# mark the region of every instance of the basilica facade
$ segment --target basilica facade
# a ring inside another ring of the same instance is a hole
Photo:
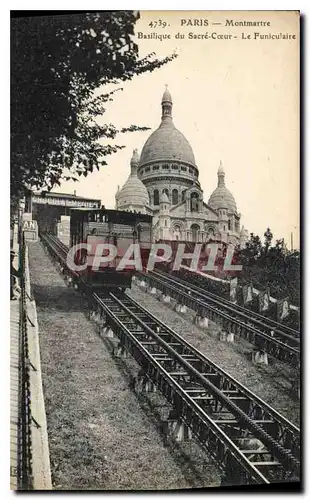
[[[199,242],[218,241],[244,246],[249,234],[240,223],[241,216],[237,209],[236,203],[232,194],[225,185],[225,172],[221,162],[218,169],[217,186],[206,203],[203,198],[203,192],[199,180],[199,172],[191,146],[182,133],[175,127],[172,117],[172,99],[170,93],[167,88],[163,95],[161,104],[162,110],[161,124],[148,138],[139,157],[137,150],[134,150],[131,160],[131,173],[122,188],[118,190],[115,196],[116,204],[116,209],[146,213],[153,216],[153,232],[154,240],[174,240]]]

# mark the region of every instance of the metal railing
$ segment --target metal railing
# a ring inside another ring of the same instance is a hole
[[[31,400],[30,389],[30,367],[27,324],[28,318],[26,301],[25,270],[26,248],[24,236],[21,226],[19,229],[19,261],[20,283],[21,292],[20,301],[19,341],[19,404],[18,448],[17,485],[17,490],[30,490],[33,488],[32,467],[31,425],[31,409],[30,404]]]

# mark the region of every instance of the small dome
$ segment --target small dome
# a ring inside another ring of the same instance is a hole
[[[223,208],[227,209],[231,212],[237,212],[237,206],[234,197],[230,191],[229,191],[225,185],[225,173],[224,168],[221,161],[217,172],[218,178],[218,185],[209,198],[208,205],[212,208],[216,210]]]
[[[225,208],[232,212],[237,212],[237,206],[234,197],[230,191],[224,186],[219,186],[214,190],[209,199],[208,204],[210,207],[216,210],[221,208]]]
[[[247,231],[244,227],[244,224],[241,229],[240,235],[243,236],[247,236]]]
[[[160,197],[160,203],[170,203],[169,199],[166,193],[167,192],[163,192]]]
[[[119,209],[128,205],[133,205],[141,207],[144,207],[149,204],[149,197],[148,192],[145,186],[142,182],[137,175],[137,169],[139,162],[139,158],[137,150],[134,150],[133,155],[131,161],[131,172],[127,180],[123,186],[121,190],[118,191],[116,196],[118,208]]]
[[[129,177],[120,191],[117,196],[118,208],[127,205],[137,205],[143,207],[149,204],[149,197],[148,192],[145,186],[139,178],[135,174],[135,177],[131,173]]]

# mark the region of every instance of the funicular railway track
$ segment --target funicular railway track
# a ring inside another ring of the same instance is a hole
[[[164,278],[172,280],[182,285],[191,290],[191,293],[198,297],[207,300],[211,303],[216,303],[220,301],[229,311],[238,313],[241,317],[250,319],[250,320],[254,325],[263,330],[270,330],[277,334],[285,336],[294,337],[298,339],[300,338],[300,332],[294,329],[276,321],[266,316],[264,316],[243,306],[233,303],[227,299],[222,297],[202,288],[201,286],[197,286],[194,282],[196,278],[192,272],[193,276],[186,279],[181,278],[175,274],[170,275],[161,270],[156,270],[156,274],[163,276]]]
[[[242,484],[299,481],[300,469],[300,442],[299,429],[292,424],[192,346],[187,341],[156,318],[124,292],[112,292],[88,293],[90,307],[105,328],[110,328],[118,338],[120,349],[124,349],[131,354],[140,366],[144,377],[157,386],[161,392],[172,405],[179,420],[189,428],[198,442],[219,465],[230,484],[236,481]],[[68,249],[55,238],[43,235],[43,240],[64,268]]]
[[[279,329],[272,330],[269,326],[251,316],[251,311],[245,312],[218,298],[210,297],[194,288],[190,283],[184,283],[175,279],[169,275],[156,271],[151,271],[147,272],[138,272],[137,275],[140,279],[145,280],[148,284],[193,310],[200,316],[205,317],[222,325],[222,327],[256,346],[260,350],[267,353],[273,357],[298,369],[300,362],[300,339],[296,336],[291,336]]]

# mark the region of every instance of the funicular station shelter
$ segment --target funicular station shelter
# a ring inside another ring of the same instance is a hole
[[[75,194],[59,193],[43,191],[39,193],[31,193],[26,200],[25,211],[23,218],[23,222],[26,238],[29,240],[37,240],[39,232],[47,232],[55,235],[66,240],[70,232],[70,214],[71,208],[101,208],[101,200],[97,199],[81,197]]]

